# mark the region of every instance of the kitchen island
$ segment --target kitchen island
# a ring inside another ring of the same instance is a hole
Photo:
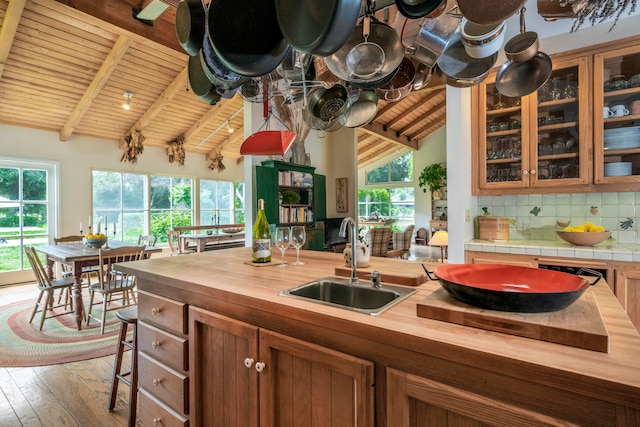
[[[600,284],[591,287],[611,339],[607,354],[417,317],[417,304],[440,286],[430,280],[417,287],[417,293],[377,317],[277,295],[278,291],[331,275],[343,262],[341,254],[301,251],[302,267],[249,266],[250,248],[238,248],[186,256],[154,259],[125,264],[120,267],[138,276],[139,297],[140,404],[139,415],[144,425],[239,426],[310,426],[310,417],[327,423],[318,425],[382,426],[439,425],[560,425],[627,426],[640,425],[640,337],[608,286]],[[380,267],[384,284],[386,270],[421,273],[421,263],[404,260],[384,260]]]

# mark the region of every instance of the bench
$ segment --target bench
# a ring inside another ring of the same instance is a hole
[[[208,231],[212,231],[211,239],[204,239],[199,245],[195,243],[190,244],[185,241],[183,249],[191,248],[201,250],[216,250],[237,247],[243,247],[245,244],[245,237],[244,232],[229,234],[224,233],[220,230],[231,228],[244,228],[245,224],[219,224],[217,225],[199,225],[174,227],[174,230],[181,234],[199,234],[206,235]]]

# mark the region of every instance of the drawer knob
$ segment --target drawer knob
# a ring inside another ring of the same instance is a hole
[[[532,175],[536,173],[536,170],[530,170],[530,174],[532,174]]]
[[[155,307],[151,309],[152,316],[153,314],[154,316],[160,313],[160,309]]]
[[[251,368],[254,362],[254,360],[255,359],[247,357],[249,358],[245,358],[244,363],[247,368]]]
[[[154,426],[156,426],[162,423],[161,419],[159,418],[153,418],[152,422]]]
[[[158,386],[161,382],[161,379],[153,379],[153,381],[152,382],[154,386]]]
[[[151,344],[154,349],[158,348],[160,346],[160,342],[158,341],[153,341],[152,344]]]
[[[258,362],[255,364],[255,368],[257,372],[262,372],[264,369],[266,365],[262,362]]]
[[[528,175],[529,172],[527,170],[523,170],[522,173],[522,175]]]

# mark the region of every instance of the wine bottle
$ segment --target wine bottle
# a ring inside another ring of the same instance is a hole
[[[266,263],[271,261],[271,251],[270,246],[271,242],[270,235],[270,230],[264,210],[264,199],[258,199],[258,208],[257,217],[254,224],[253,229],[252,256],[252,262],[257,263]]]

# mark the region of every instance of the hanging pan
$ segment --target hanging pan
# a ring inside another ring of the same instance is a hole
[[[483,81],[487,76],[497,60],[498,55],[497,51],[487,58],[474,58],[469,56],[461,39],[461,33],[458,31],[453,35],[450,43],[440,56],[435,67],[436,73],[443,82],[447,85],[460,88],[471,87]]]
[[[196,96],[214,106],[221,98],[220,94],[217,91],[216,87],[207,77],[203,69],[199,54],[195,56],[190,56],[188,62],[188,73],[189,83],[192,91]]]
[[[202,42],[205,31],[205,10],[201,0],[182,0],[178,5],[176,11],[175,23],[176,29],[176,35],[181,46],[190,56],[195,56],[202,47]]]
[[[505,44],[504,49],[507,59],[513,62],[522,62],[533,58],[538,51],[539,45],[539,39],[536,32],[526,31],[525,18],[525,9],[523,6],[520,11],[520,34],[513,37]]]
[[[347,108],[346,113],[345,111],[346,120],[345,127],[354,128],[362,126],[368,123],[375,118],[378,110],[378,96],[374,91],[360,90],[359,89],[357,97]]]

